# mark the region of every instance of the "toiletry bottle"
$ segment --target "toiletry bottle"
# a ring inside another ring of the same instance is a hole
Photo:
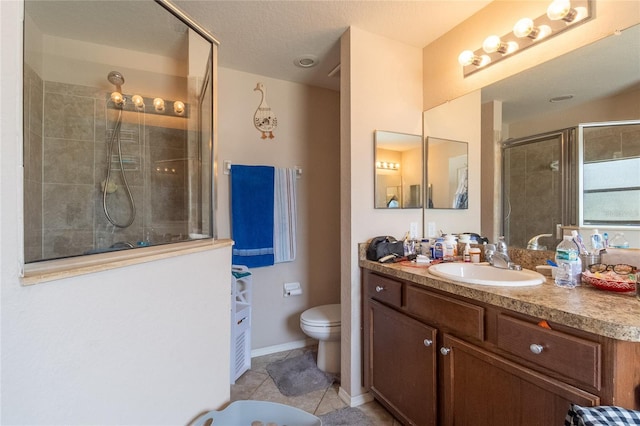
[[[421,241],[421,254],[433,258],[431,250],[430,240],[424,237]]]
[[[603,247],[602,236],[599,234],[598,229],[594,229],[594,230],[591,236],[591,252],[592,254],[596,254],[605,247]]]
[[[465,245],[464,251],[463,254],[463,258],[464,262],[471,262],[470,245],[468,242]]]
[[[404,255],[407,256],[416,254],[415,243],[415,241],[409,237],[409,233],[408,232],[405,236],[403,245],[404,247]]]
[[[608,245],[612,248],[629,248],[629,244],[627,240],[625,239],[624,234],[625,233],[619,232],[612,238],[612,239]]]
[[[440,237],[438,238],[437,238],[435,243],[433,246],[434,250],[433,251],[433,259],[443,259],[443,253],[444,239]]]
[[[448,261],[453,261],[457,255],[457,242],[455,236],[451,234],[445,236],[444,244],[443,249],[443,260]]]
[[[472,247],[474,248],[470,248],[470,259],[472,263],[480,263],[480,259],[481,249],[478,247]]]
[[[557,267],[555,279],[555,284],[560,287],[569,288],[573,288],[580,284],[581,278],[581,262],[577,246],[573,241],[571,235],[565,235],[563,239],[558,245],[556,249],[555,260]]]

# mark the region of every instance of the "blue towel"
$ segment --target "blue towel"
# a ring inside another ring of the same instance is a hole
[[[274,167],[264,166],[231,165],[231,203],[232,237],[235,243],[232,252],[232,262],[236,265],[244,265],[250,268],[274,265]]]

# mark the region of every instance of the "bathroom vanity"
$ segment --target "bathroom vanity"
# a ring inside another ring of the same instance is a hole
[[[562,425],[571,401],[583,406],[613,405],[640,410],[640,303],[633,295],[604,292],[587,286],[569,290],[556,287],[551,280],[538,286],[510,288],[457,283],[430,275],[426,266],[407,263],[383,264],[361,259],[362,277],[364,385],[381,404],[406,425]]]

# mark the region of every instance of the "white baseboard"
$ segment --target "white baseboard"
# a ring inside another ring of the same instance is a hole
[[[363,404],[373,401],[373,397],[370,393],[366,393],[354,396],[349,395],[341,386],[339,389],[338,395],[342,401],[346,403],[349,407],[356,407]]]
[[[253,350],[251,352],[251,356],[252,358],[295,349],[298,349],[314,345],[317,345],[317,340],[309,338],[304,340],[296,341],[278,345],[271,346]]]

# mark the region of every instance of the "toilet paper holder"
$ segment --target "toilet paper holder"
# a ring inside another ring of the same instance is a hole
[[[302,294],[302,291],[301,286],[299,282],[293,282],[291,283],[284,283],[284,287],[283,296],[286,297],[293,296],[297,296]]]

